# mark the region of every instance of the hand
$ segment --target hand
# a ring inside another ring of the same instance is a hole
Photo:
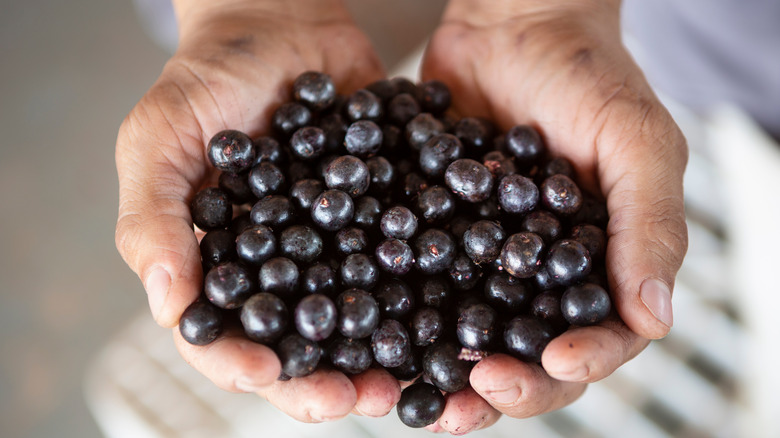
[[[609,212],[607,266],[613,301],[622,320],[568,331],[550,343],[542,355],[542,368],[499,354],[479,362],[470,376],[474,396],[460,398],[460,403],[478,403],[471,398],[481,396],[491,406],[465,417],[451,398],[437,427],[461,433],[480,427],[474,418],[491,418],[497,415],[493,409],[513,417],[529,417],[569,405],[583,393],[586,383],[602,379],[639,353],[651,340],[666,336],[672,325],[671,291],[688,244],[683,207],[682,176],[687,160],[687,148],[682,135],[620,42],[619,0],[599,0],[571,2],[535,0],[503,1],[452,0],[429,46],[423,64],[423,79],[437,78],[452,88],[454,109],[464,115],[484,116],[497,121],[504,130],[522,122],[538,128],[553,155],[565,156],[572,161],[583,188],[606,199]]]
[[[123,122],[117,140],[116,159],[120,185],[120,204],[115,243],[125,260],[143,281],[154,318],[161,326],[176,327],[183,310],[201,294],[202,274],[197,237],[193,232],[188,203],[199,188],[216,184],[217,173],[210,165],[205,155],[207,141],[217,132],[226,128],[242,130],[253,137],[269,132],[270,115],[275,108],[290,97],[285,95],[295,77],[307,69],[328,72],[343,94],[385,76],[377,57],[365,36],[355,26],[339,0],[253,1],[239,0],[215,2],[176,1],[180,30],[180,49],[166,65],[160,77]],[[316,421],[342,417],[354,409],[367,415],[385,415],[400,398],[399,383],[384,371],[373,371],[351,378],[336,372],[318,372],[306,378],[277,383],[281,365],[272,350],[230,330],[210,345],[199,347],[185,343],[175,327],[174,340],[183,358],[220,387],[229,391],[258,392],[284,411],[301,421]]]

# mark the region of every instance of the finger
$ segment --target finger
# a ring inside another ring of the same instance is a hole
[[[685,222],[682,178],[687,159],[687,149],[682,135],[661,105],[653,101],[637,104],[635,100],[631,102],[618,101],[616,111],[630,120],[608,124],[597,139],[600,167],[600,177],[607,196],[610,219],[608,226],[607,268],[616,308],[628,327],[644,338],[656,339],[665,336],[674,324],[671,299],[675,276],[680,267],[687,248],[687,230]]]
[[[468,387],[460,391],[446,395],[446,403],[444,411],[437,422],[441,429],[453,435],[464,435],[470,432],[487,427],[495,423],[499,419],[501,414],[471,388]]]
[[[182,338],[177,327],[173,331],[175,345],[179,352],[186,362],[221,388],[233,392],[256,392],[274,383],[280,374],[281,366],[276,354],[269,348],[263,345],[253,342],[236,332],[229,332],[224,334],[210,344],[203,346],[198,346],[190,344]]]
[[[573,402],[584,392],[586,385],[582,383],[563,382],[552,378],[538,365],[525,363],[506,355],[498,354],[487,357],[479,362],[471,372],[470,379],[472,388],[493,407],[501,413],[516,418],[526,418],[538,415],[561,408]]]
[[[393,377],[390,373],[383,369],[376,368],[372,368],[364,372],[350,377],[350,379],[355,389],[357,396],[355,407],[353,412],[357,414],[372,417],[381,417],[387,415],[398,402],[401,395],[401,389],[398,380]]]
[[[583,327],[571,329],[551,341],[546,347],[542,356],[542,365],[546,372],[553,378],[569,382],[595,382],[608,376],[623,364],[633,358],[647,346],[650,341],[639,336],[620,321],[611,319],[597,326]]]
[[[304,377],[293,378],[287,381],[277,381],[270,386],[262,389],[258,393],[279,409],[291,417],[303,422],[320,422],[336,420],[349,414],[353,409],[357,401],[357,394],[355,388],[348,378],[342,372],[321,369],[308,376]]]

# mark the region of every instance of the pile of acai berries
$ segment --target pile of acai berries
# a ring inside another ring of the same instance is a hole
[[[452,95],[445,85],[437,80],[416,84],[404,78],[377,81],[349,95],[338,95],[329,75],[307,71],[294,80],[292,101],[281,104],[272,115],[273,135],[253,139],[240,131],[228,130],[216,133],[207,146],[208,159],[220,172],[218,187],[208,187],[196,193],[190,207],[194,224],[206,233],[200,244],[204,273],[203,296],[183,313],[179,328],[184,339],[195,345],[207,345],[219,336],[224,325],[240,323],[248,339],[270,346],[282,361],[282,379],[306,376],[320,367],[331,367],[352,375],[380,365],[401,381],[415,381],[403,391],[397,412],[404,423],[417,428],[437,421],[444,408],[444,395],[467,387],[469,373],[475,362],[492,353],[506,353],[524,361],[538,363],[546,344],[571,326],[595,325],[612,311],[604,273],[607,213],[603,202],[579,190],[571,163],[562,157],[550,157],[537,130],[521,124],[501,134],[489,120],[470,117],[456,119],[447,112]]]

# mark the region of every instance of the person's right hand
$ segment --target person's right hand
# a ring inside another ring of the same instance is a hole
[[[163,327],[173,327],[175,342],[184,359],[218,386],[228,391],[257,392],[294,418],[304,421],[318,421],[342,417],[353,410],[366,415],[385,415],[401,397],[398,382],[385,371],[372,370],[350,379],[338,372],[320,371],[309,377],[279,383],[280,362],[272,350],[235,332],[228,332],[208,346],[192,346],[183,340],[176,326],[184,309],[201,294],[203,277],[198,244],[189,211],[190,200],[201,187],[215,184],[217,173],[206,159],[206,143],[215,133],[224,129],[238,129],[253,137],[269,133],[269,118],[274,109],[289,97],[286,92],[297,75],[311,69],[330,74],[340,92],[348,93],[383,76],[381,65],[365,35],[354,25],[340,0],[252,1],[243,0],[204,2],[181,0],[175,2],[180,29],[179,49],[165,67],[159,79],[124,120],[117,139],[116,160],[120,186],[119,215],[116,230],[116,244],[125,261],[142,279],[154,319]]]

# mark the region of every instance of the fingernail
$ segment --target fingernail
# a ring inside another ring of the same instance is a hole
[[[520,396],[521,392],[519,387],[513,386],[504,390],[488,391],[487,396],[497,403],[507,405],[515,403]]]
[[[171,278],[169,273],[162,267],[155,267],[152,271],[146,278],[144,285],[147,292],[150,309],[155,319],[157,319],[161,311],[167,296],[171,283]]]
[[[668,286],[660,280],[653,278],[644,281],[640,287],[640,298],[647,308],[654,316],[658,320],[671,329],[673,323],[673,315],[671,299],[671,292]]]
[[[252,392],[257,392],[261,390],[263,386],[259,385],[250,378],[246,376],[241,376],[236,379],[234,384],[237,389],[241,391],[249,393]]]

